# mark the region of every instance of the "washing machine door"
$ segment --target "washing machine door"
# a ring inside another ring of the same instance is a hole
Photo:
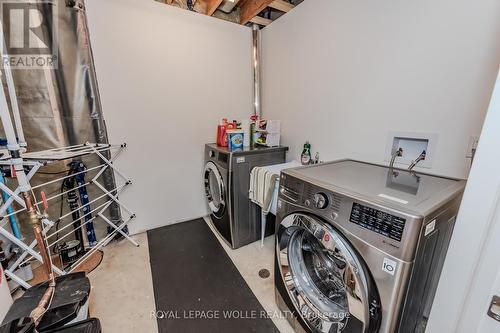
[[[372,280],[363,261],[345,237],[333,227],[315,216],[299,213],[289,215],[282,220],[277,239],[277,258],[282,278],[289,297],[294,305],[297,314],[312,332],[354,332],[358,333],[371,332],[377,332],[380,325],[380,301]]]
[[[221,219],[224,215],[226,207],[225,188],[222,176],[220,172],[215,163],[210,161],[206,163],[204,171],[204,175],[205,193],[209,207],[212,213],[216,218]]]

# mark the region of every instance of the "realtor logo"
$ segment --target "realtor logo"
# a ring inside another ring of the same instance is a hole
[[[4,65],[9,65],[13,69],[26,69],[55,68],[57,63],[57,40],[58,35],[57,22],[57,8],[55,0],[0,0],[0,16],[2,20],[3,36],[2,51],[2,60]]]

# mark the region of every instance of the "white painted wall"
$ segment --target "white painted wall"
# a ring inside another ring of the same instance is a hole
[[[500,322],[495,321],[486,315],[488,307],[493,295],[500,295],[500,267],[499,263],[500,243],[500,129],[500,76],[499,76],[484,125],[475,159],[464,195],[453,236],[443,271],[428,325],[427,333],[453,332],[458,333],[492,333],[500,331]]]
[[[292,146],[288,158],[297,158],[306,139],[311,142],[313,151],[319,150],[323,160],[348,157],[383,163],[388,131],[438,133],[438,140],[432,169],[424,171],[458,177],[466,177],[471,161],[465,158],[470,136],[479,135],[500,60],[500,2],[496,0],[471,1],[467,0],[433,0],[411,1],[389,0],[372,1],[362,0],[308,0],[264,29],[262,42],[263,116],[270,119],[282,119],[283,143]]]
[[[127,142],[128,147],[116,165],[135,182],[121,197],[125,203],[136,211],[138,218],[130,227],[132,233],[204,215],[207,211],[202,186],[203,154],[204,143],[215,141],[216,126],[219,119],[225,116],[234,119],[250,116],[252,109],[251,33],[249,28],[162,4],[151,0],[87,0],[86,4],[91,38],[104,114],[107,123],[110,139],[114,143]]]

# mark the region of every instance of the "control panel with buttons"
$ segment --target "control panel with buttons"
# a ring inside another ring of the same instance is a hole
[[[380,234],[397,241],[401,241],[406,221],[404,218],[399,217],[365,206],[359,204],[354,202],[351,212],[350,221],[362,227]]]

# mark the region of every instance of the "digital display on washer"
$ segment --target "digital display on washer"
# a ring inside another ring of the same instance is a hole
[[[398,241],[401,241],[406,219],[389,214],[357,203],[353,203],[350,219],[350,221],[364,228],[368,229],[385,236]]]

